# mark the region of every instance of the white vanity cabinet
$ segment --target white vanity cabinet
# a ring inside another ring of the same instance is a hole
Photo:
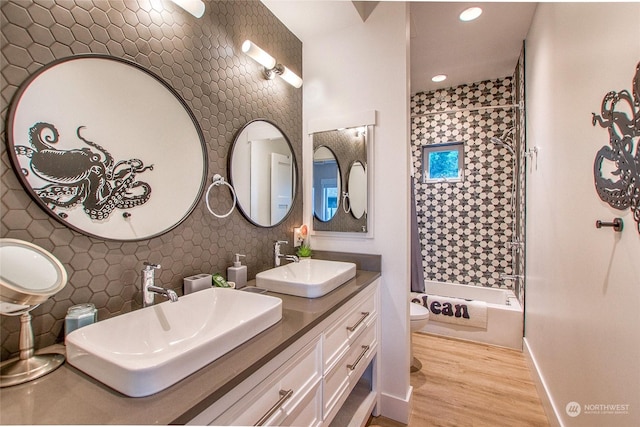
[[[352,301],[355,305],[323,332],[323,366],[324,372],[328,372],[349,349],[359,337],[362,332],[376,323],[378,312],[378,296],[377,292],[372,293],[367,289],[360,295],[355,297],[356,301]]]
[[[362,296],[357,297],[356,305],[323,332],[323,361],[324,365],[323,384],[323,417],[326,422],[330,422],[335,416],[377,353],[379,331],[378,324],[379,296],[376,285],[374,289],[364,291]]]
[[[318,425],[322,419],[320,404],[321,394],[320,394],[322,374],[321,367],[321,340],[318,336],[250,391],[241,399],[213,421],[215,425],[300,425],[298,418],[305,420],[305,425]]]
[[[243,425],[328,426],[336,417],[340,417],[340,424],[351,415],[341,413],[352,394],[356,395],[357,419],[356,425],[364,425],[378,400],[376,386],[376,363],[379,335],[379,279],[377,279],[281,353],[188,423],[195,425]],[[364,371],[367,385],[363,393],[362,380]],[[351,393],[359,384],[358,391]]]

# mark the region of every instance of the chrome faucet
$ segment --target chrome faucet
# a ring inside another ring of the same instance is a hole
[[[161,269],[161,265],[144,262],[145,267],[142,271],[142,281],[141,285],[143,297],[143,307],[147,307],[153,305],[155,300],[155,294],[159,294],[165,296],[172,302],[178,301],[178,297],[175,291],[156,286],[155,283],[155,270]]]
[[[280,253],[280,244],[288,244],[288,241],[280,240],[274,243],[274,265],[277,267],[281,265],[281,257],[288,261],[295,262],[299,262],[299,258],[295,255],[288,255]]]

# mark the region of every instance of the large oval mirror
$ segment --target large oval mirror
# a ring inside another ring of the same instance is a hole
[[[23,84],[14,99],[9,113],[7,131],[9,154],[18,177],[29,193],[46,212],[64,225],[89,236],[120,241],[131,241],[148,239],[169,231],[185,220],[195,207],[203,192],[207,170],[207,152],[202,132],[192,112],[176,91],[161,78],[135,63],[116,57],[92,54],[72,56],[55,61],[41,68]]]
[[[341,175],[340,170],[336,156],[332,150],[325,146],[320,146],[314,151],[313,162],[313,210],[315,217],[324,222],[330,221],[336,213],[339,205],[341,190]]]
[[[264,227],[271,227],[279,224],[286,218],[291,211],[296,191],[297,164],[290,142],[284,133],[273,123],[266,120],[259,119],[247,123],[238,133],[233,143],[229,159],[229,175],[231,183],[236,191],[238,207],[243,215],[253,224]]]
[[[354,218],[359,219],[365,214],[367,207],[367,179],[365,166],[359,161],[355,161],[350,165],[347,187],[350,205],[350,211]]]

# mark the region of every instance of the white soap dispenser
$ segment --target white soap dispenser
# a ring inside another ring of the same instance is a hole
[[[235,282],[237,290],[238,289],[245,287],[247,282],[247,266],[240,263],[240,257],[245,257],[245,255],[236,253],[234,261],[233,266],[227,268],[227,281]]]

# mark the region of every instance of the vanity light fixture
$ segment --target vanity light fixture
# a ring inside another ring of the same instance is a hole
[[[263,74],[267,79],[271,80],[277,75],[294,87],[299,88],[302,86],[303,80],[284,65],[277,63],[276,59],[274,58],[250,40],[243,41],[243,43],[241,48],[243,52],[260,64],[264,66]]]
[[[205,10],[205,3],[201,0],[171,0],[171,1],[185,10],[197,18],[201,18],[204,14]]]
[[[431,80],[434,82],[441,82],[447,79],[447,75],[442,74],[438,74],[438,75],[433,76]]]
[[[471,7],[466,9],[459,15],[459,19],[462,21],[467,22],[472,21],[476,19],[481,15],[483,11],[480,7]]]

